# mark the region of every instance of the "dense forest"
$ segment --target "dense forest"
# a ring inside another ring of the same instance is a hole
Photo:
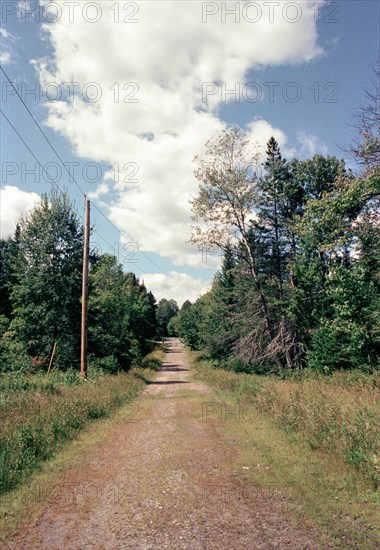
[[[206,144],[206,159],[195,158],[198,165],[199,194],[192,202],[194,225],[192,241],[204,250],[221,249],[224,254],[221,271],[214,278],[211,290],[192,304],[187,301],[169,324],[170,333],[179,335],[193,350],[204,350],[223,367],[239,371],[262,373],[281,373],[306,367],[329,373],[336,369],[358,368],[369,371],[379,366],[380,346],[380,207],[379,139],[367,125],[372,115],[378,119],[377,111],[366,111],[360,138],[353,153],[363,164],[362,174],[356,176],[338,158],[318,155],[309,160],[283,159],[277,141],[272,137],[267,144],[266,157],[261,176],[257,177],[258,153],[239,128],[232,128]]]
[[[78,368],[80,352],[80,338],[83,231],[74,207],[66,195],[53,190],[50,195],[42,195],[40,202],[28,216],[20,220],[14,237],[0,241],[1,278],[0,283],[0,321],[1,325],[0,356],[2,371],[22,370],[35,372],[47,368],[54,343],[56,343],[54,366],[63,369]],[[89,289],[89,345],[90,363],[109,372],[128,369],[150,349],[148,341],[156,335],[156,301],[153,295],[141,284],[133,273],[125,273],[115,257],[109,254],[97,254],[93,252],[90,256]]]
[[[262,176],[257,178],[257,153],[238,128],[232,128],[207,144],[207,160],[198,160],[199,194],[192,202],[195,225],[192,240],[201,247],[218,246],[224,253],[221,271],[214,278],[211,290],[192,304],[187,300],[179,311],[175,300],[162,299],[157,307],[155,298],[132,273],[126,273],[111,254],[91,254],[89,284],[89,351],[92,363],[111,372],[126,370],[149,349],[148,340],[156,336],[179,335],[192,349],[205,350],[225,367],[249,372],[266,373],[308,367],[328,373],[337,368],[360,368],[368,371],[379,365],[380,341],[380,180],[377,158],[373,158],[373,146],[360,176],[355,176],[338,158],[316,155],[310,160],[284,159],[275,138],[269,139]],[[66,195],[54,191],[44,196],[29,216],[20,220],[14,237],[0,242],[1,277],[0,281],[1,371],[45,367],[48,363],[53,344],[57,343],[56,365],[62,368],[78,367],[80,340],[80,312],[83,232],[73,205]]]
[[[195,157],[199,193],[191,201],[194,224],[190,241],[204,251],[222,250],[223,256],[221,270],[215,276],[210,291],[192,304],[186,300],[180,310],[175,300],[162,299],[158,302],[133,273],[125,273],[114,256],[93,251],[90,256],[89,291],[89,353],[92,364],[111,373],[132,368],[151,348],[150,339],[178,334],[193,350],[203,350],[221,366],[238,371],[261,373],[283,373],[307,367],[328,373],[336,369],[358,368],[368,372],[379,366],[380,346],[380,144],[379,85],[367,93],[367,104],[356,112],[357,139],[348,149],[362,169],[355,175],[342,160],[329,156],[316,155],[306,160],[283,158],[279,145],[273,137],[267,142],[265,162],[261,161],[257,145],[250,143],[241,128],[231,127],[206,143],[206,158]],[[49,195],[45,194],[29,215],[19,220],[14,237],[0,240],[0,371],[45,369],[56,345],[55,365],[62,369],[77,368],[80,354],[80,324],[83,230],[74,206],[66,194],[53,190]]]

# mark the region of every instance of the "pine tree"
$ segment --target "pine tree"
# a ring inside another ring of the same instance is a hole
[[[7,319],[11,319],[12,315],[11,290],[15,282],[14,269],[14,262],[17,251],[17,231],[16,234],[16,238],[1,239],[0,242],[0,316],[4,315]]]
[[[65,368],[77,364],[79,359],[80,333],[80,308],[82,265],[83,233],[73,207],[67,195],[52,191],[50,195],[43,195],[40,202],[29,215],[21,220],[18,241],[18,250],[14,265],[15,282],[11,296],[14,318],[12,325],[19,339],[25,346],[30,356],[38,357],[47,362],[54,342],[57,342],[56,363]]]
[[[210,295],[210,303],[207,326],[207,332],[204,336],[207,344],[207,349],[211,355],[216,358],[225,358],[230,354],[234,339],[232,328],[232,321],[235,309],[235,298],[234,294],[235,286],[235,277],[234,272],[235,264],[235,260],[233,256],[232,247],[227,247],[224,254],[220,273],[216,274]]]

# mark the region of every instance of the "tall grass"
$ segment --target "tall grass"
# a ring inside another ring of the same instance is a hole
[[[144,368],[136,368],[126,373],[115,375],[102,374],[94,369],[90,369],[88,379],[82,383],[78,374],[71,371],[64,373],[52,373],[47,379],[45,375],[28,375],[17,373],[0,374],[0,494],[13,489],[37,468],[42,460],[46,460],[54,454],[62,442],[74,438],[90,421],[107,416],[118,407],[132,400],[141,392],[145,384],[152,376],[151,368],[158,369],[163,351],[155,351],[142,361]]]
[[[277,377],[264,377],[253,374],[236,373],[215,368],[215,363],[203,359],[198,354],[194,361],[195,370],[202,379],[211,383],[214,387],[232,392],[239,400],[253,405],[258,411],[272,420],[274,424],[289,433],[297,433],[314,449],[334,456],[355,467],[378,488],[380,484],[380,373],[368,375],[356,371],[339,372],[327,377],[306,372],[293,379],[282,380]]]

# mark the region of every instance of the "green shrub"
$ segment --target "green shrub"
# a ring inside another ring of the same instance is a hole
[[[114,356],[108,356],[101,358],[91,358],[91,365],[97,369],[99,369],[104,372],[110,374],[115,374],[121,370],[117,360]]]
[[[29,372],[32,370],[31,365],[31,361],[26,352],[22,344],[15,339],[15,333],[9,329],[0,336],[0,373],[16,371]],[[4,329],[4,323],[2,327]]]
[[[307,363],[310,368],[321,371],[327,374],[337,369],[344,368],[360,368],[364,363],[364,358],[368,337],[365,327],[350,320],[340,319],[330,320],[322,320],[320,325],[313,333],[311,339],[311,347],[307,354]]]

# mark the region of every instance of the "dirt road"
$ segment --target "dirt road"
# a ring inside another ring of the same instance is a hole
[[[184,549],[299,549],[330,548],[329,544],[312,528],[299,524],[290,514],[283,499],[247,482],[247,467],[242,465],[240,453],[230,436],[219,426],[217,417],[207,418],[204,411],[211,411],[215,402],[212,394],[207,387],[191,379],[186,357],[179,340],[168,340],[168,352],[162,369],[134,405],[121,411],[118,419],[98,447],[89,450],[86,465],[66,471],[60,485],[39,497],[45,499],[43,512],[34,523],[24,526],[21,533],[5,544],[5,548],[30,549]]]

